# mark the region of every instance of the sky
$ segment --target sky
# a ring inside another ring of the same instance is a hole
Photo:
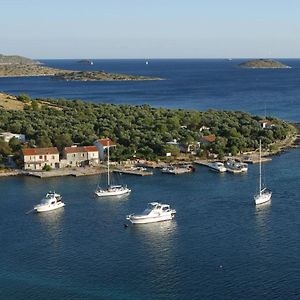
[[[118,58],[300,58],[300,0],[294,0],[146,0],[7,0],[0,0],[1,13],[0,24],[0,53],[8,55],[15,54],[37,59],[56,58],[97,58],[101,59]]]

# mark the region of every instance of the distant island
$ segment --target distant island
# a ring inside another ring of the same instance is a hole
[[[19,56],[10,56],[0,55],[0,77],[16,77],[39,76],[50,76],[54,79],[72,81],[118,81],[159,80],[161,78],[136,75],[120,74],[109,73],[104,71],[84,71],[68,70],[53,68],[45,66],[42,66],[40,62],[32,60],[28,58]]]
[[[91,60],[86,59],[83,59],[76,62],[79,64],[90,65],[93,65],[93,61]]]
[[[120,81],[141,80],[160,80],[160,78],[149,77],[124,74],[120,74],[110,73],[103,71],[69,71],[65,72],[61,72],[57,74],[56,73],[54,78],[59,80],[74,81]]]
[[[252,60],[239,64],[240,67],[245,68],[251,68],[271,69],[278,69],[287,68],[291,68],[291,67],[280,62],[275,60],[267,59],[254,59],[256,60]]]

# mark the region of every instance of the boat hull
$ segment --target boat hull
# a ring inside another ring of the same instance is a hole
[[[206,165],[209,167],[211,171],[220,172],[218,173],[223,173],[227,171],[227,170],[224,165],[219,165],[211,164]]]
[[[133,216],[127,219],[133,224],[143,224],[159,222],[172,220],[174,217],[173,215],[169,215],[167,216],[163,216],[147,218],[136,218]]]
[[[123,189],[125,190],[111,191],[105,191],[107,190],[101,191],[96,191],[95,194],[99,197],[106,197],[119,196],[128,194],[132,191],[129,189]]]
[[[61,202],[62,203],[58,203],[54,205],[38,205],[34,207],[34,210],[39,213],[44,212],[55,210],[61,208],[65,206],[65,204]]]
[[[257,195],[254,197],[255,203],[257,205],[259,205],[270,201],[271,199],[272,193],[263,193],[265,194]]]

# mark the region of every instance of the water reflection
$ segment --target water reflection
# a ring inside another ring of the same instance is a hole
[[[174,276],[176,277],[176,248],[177,250],[176,240],[177,224],[175,220],[168,221],[154,223],[131,225],[129,229],[131,234],[134,234],[137,238],[138,248],[143,249],[142,251],[143,257],[152,258],[143,262],[145,264],[149,274],[156,274],[155,278],[158,284],[167,280]]]
[[[147,248],[153,252],[159,252],[163,250],[170,249],[174,240],[174,236],[177,228],[177,224],[175,220],[170,220],[168,221],[160,222],[144,224],[136,224],[130,226],[130,230],[131,234],[136,234],[141,242],[145,244]]]
[[[44,232],[45,232],[52,241],[53,243],[57,243],[60,239],[61,234],[63,229],[62,223],[64,212],[64,208],[60,208],[55,210],[41,213],[36,213],[38,219]]]
[[[271,201],[258,205],[255,206],[255,217],[257,228],[261,234],[264,234],[268,232],[270,228],[269,228],[271,209]]]

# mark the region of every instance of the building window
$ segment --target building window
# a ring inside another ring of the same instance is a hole
[[[40,154],[39,159],[42,159],[44,157],[41,155]]]
[[[75,154],[73,154],[73,157],[75,157]]]
[[[27,167],[30,168],[30,164],[28,164]]]
[[[52,156],[53,161],[55,158],[55,156]]]

